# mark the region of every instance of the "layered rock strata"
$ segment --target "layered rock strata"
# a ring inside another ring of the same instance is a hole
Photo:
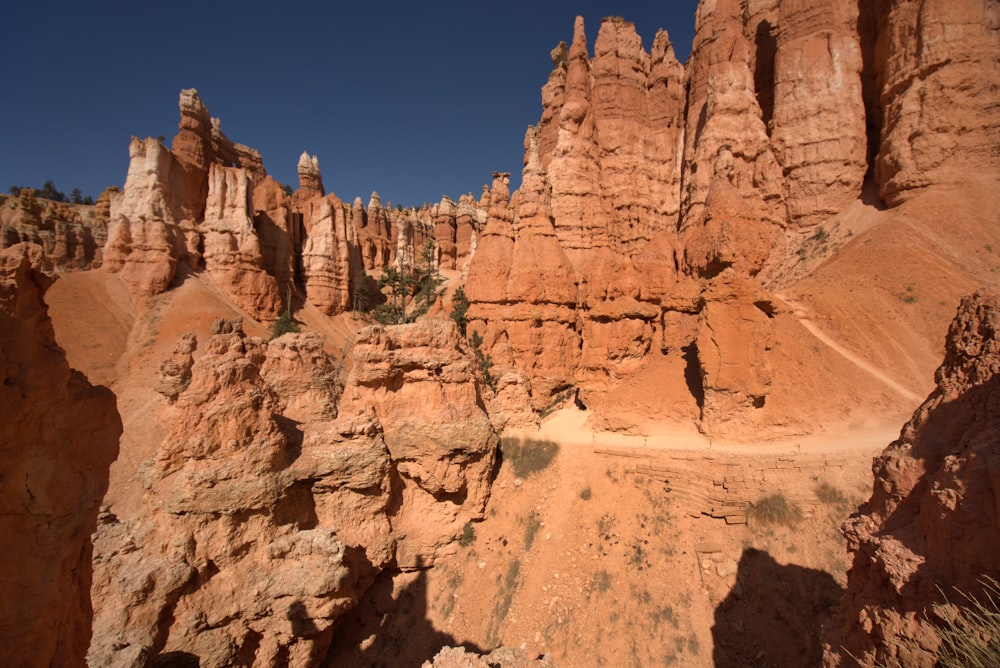
[[[82,374],[71,369],[57,344],[43,297],[53,278],[46,270],[47,261],[41,247],[21,243],[0,253],[0,481],[0,532],[7,537],[0,569],[0,628],[5,664],[23,666],[81,666],[91,638],[91,535],[96,527],[99,505],[108,485],[110,464],[118,454],[118,440],[122,430],[114,395],[106,388],[92,386]]]
[[[23,188],[17,196],[0,196],[0,250],[22,243],[31,243],[42,247],[47,260],[56,271],[85,270],[100,267],[103,260],[103,250],[107,237],[109,192],[102,193],[96,205],[81,205],[58,202],[37,198],[34,189]]]
[[[846,652],[860,659],[864,665],[897,663],[909,666],[937,666],[940,639],[935,630],[936,620],[956,613],[955,607],[937,607],[947,601],[959,606],[966,604],[965,594],[983,600],[985,579],[1000,576],[1000,495],[997,483],[1000,478],[1000,291],[983,290],[963,300],[948,333],[945,358],[936,375],[937,387],[902,429],[900,436],[873,463],[875,482],[871,499],[842,527],[854,556],[846,593],[828,637],[827,665],[845,665],[853,661]]]
[[[110,509],[104,516],[96,538],[94,598],[99,607],[89,657],[91,665],[127,665],[196,659],[202,666],[259,665],[319,665],[331,643],[332,623],[355,604],[382,569],[426,567],[457,538],[465,521],[482,516],[498,440],[479,402],[473,366],[452,322],[441,322],[362,330],[339,373],[316,334],[287,334],[269,343],[244,336],[239,323],[220,323],[173,405],[166,408],[168,434],[142,475],[147,491],[137,518],[120,522]],[[185,337],[175,356],[182,371],[191,342]]]

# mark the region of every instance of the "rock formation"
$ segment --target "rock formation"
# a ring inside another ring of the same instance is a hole
[[[1000,476],[1000,291],[981,291],[963,300],[948,334],[945,358],[936,375],[937,387],[909,420],[898,438],[874,462],[875,483],[871,499],[842,527],[854,556],[846,594],[838,613],[837,624],[828,635],[828,665],[846,665],[848,651],[867,665],[897,662],[909,666],[936,666],[939,639],[934,629],[935,607],[946,599],[960,606],[965,600],[960,592],[982,599],[984,577],[997,577],[997,553],[1000,548],[1000,497],[996,483]]]
[[[102,387],[93,387],[81,373],[71,369],[56,341],[43,296],[53,279],[45,270],[47,262],[40,246],[21,243],[0,253],[0,464],[0,531],[6,537],[0,581],[0,635],[4,640],[4,663],[22,666],[81,666],[91,637],[91,536],[96,526],[99,505],[108,485],[109,466],[116,456],[122,427],[112,392]]]
[[[320,172],[318,157],[309,155],[305,150],[298,160],[297,170],[299,181],[299,191],[298,195],[302,200],[306,200],[316,197],[321,197],[326,194],[324,189]]]
[[[361,331],[345,363],[342,379],[316,334],[287,334],[269,343],[243,335],[240,324],[223,321],[191,369],[191,380],[168,410],[168,434],[143,475],[147,491],[141,513],[123,522],[107,512],[96,536],[94,599],[99,603],[89,660],[92,665],[122,665],[196,657],[202,666],[257,665],[316,665],[329,646],[333,621],[353,606],[383,568],[425,568],[460,534],[463,523],[482,516],[498,440],[480,404],[473,366],[452,323],[443,321]]]
[[[1000,28],[1000,9],[994,1],[962,0],[951,4],[894,2],[881,4],[875,17],[877,36],[870,47],[874,52],[873,72],[882,91],[877,103],[884,122],[875,170],[883,199],[894,205],[934,185],[966,183],[971,180],[993,180],[1000,166],[1000,120],[996,111],[1000,96],[995,84],[1000,67],[997,45]]]
[[[235,302],[255,317],[266,320],[274,317],[281,311],[282,299],[276,277],[264,269],[260,240],[253,222],[252,179],[244,168],[224,167],[214,164],[209,169],[209,184],[203,224],[199,226],[203,245],[203,257],[206,271]]]
[[[453,322],[429,319],[412,325],[366,328],[358,333],[345,366],[347,370],[338,418],[344,420],[377,419],[386,448],[400,479],[402,504],[391,522],[398,541],[396,560],[401,569],[431,565],[438,550],[460,533],[463,524],[485,508],[498,441],[491,422],[482,407],[475,363]]]
[[[102,194],[98,205],[82,205],[51,201],[37,198],[34,189],[23,188],[17,196],[0,196],[0,250],[22,243],[31,243],[42,247],[46,258],[56,271],[84,270],[100,267],[103,260],[103,247],[107,241],[108,199],[107,193]]]

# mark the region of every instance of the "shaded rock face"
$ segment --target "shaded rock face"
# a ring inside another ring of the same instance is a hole
[[[945,359],[936,374],[937,387],[903,428],[898,438],[874,462],[875,483],[871,499],[842,527],[855,560],[848,576],[848,588],[833,628],[828,635],[827,665],[848,661],[846,650],[864,661],[917,666],[936,666],[938,639],[931,624],[933,604],[943,603],[943,593],[954,604],[963,600],[956,590],[982,598],[982,576],[997,578],[1000,547],[1000,363],[1000,291],[981,291],[963,300],[948,334]]]
[[[92,535],[95,528],[100,501],[107,489],[110,464],[118,454],[118,439],[122,430],[114,395],[106,388],[91,386],[82,374],[71,369],[56,342],[43,297],[53,278],[45,272],[46,260],[41,247],[23,243],[0,252],[0,453],[0,531],[7,537],[0,577],[0,635],[3,639],[5,663],[24,666],[81,666],[91,637],[92,606],[90,598]]]
[[[459,536],[463,522],[482,516],[498,439],[479,404],[472,367],[452,322],[362,330],[348,357],[342,377],[315,334],[287,334],[269,343],[243,335],[239,323],[229,323],[204,343],[205,354],[192,365],[190,382],[168,410],[167,436],[143,474],[147,491],[141,513],[124,523],[108,513],[98,530],[94,560],[96,615],[89,659],[92,665],[131,665],[183,656],[196,657],[202,666],[259,665],[318,665],[330,645],[333,622],[357,602],[379,572],[389,567],[418,568],[428,565]],[[185,338],[176,356],[191,346]]]

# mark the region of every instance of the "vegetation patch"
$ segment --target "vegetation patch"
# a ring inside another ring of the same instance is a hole
[[[934,606],[934,615],[943,621],[937,626],[937,632],[942,642],[938,665],[944,668],[986,668],[1000,665],[1000,583],[986,576],[981,582],[986,589],[981,599],[965,593],[960,594],[966,600],[958,609],[958,615],[947,613],[955,608],[946,601],[945,605]]]
[[[542,524],[533,510],[528,513],[528,515],[525,527],[524,546],[525,551],[530,550],[536,535]]]
[[[511,438],[502,438],[501,443],[501,452],[504,461],[511,464],[514,474],[519,478],[526,478],[532,474],[546,469],[552,462],[559,450],[559,446],[554,442],[546,440]]]
[[[300,330],[299,324],[294,319],[289,311],[285,311],[275,322],[273,326],[271,340],[273,340],[287,333],[298,333]]]
[[[750,516],[761,523],[788,526],[795,524],[801,520],[803,516],[802,510],[797,505],[790,501],[782,493],[777,493],[762,498],[751,505]]]
[[[471,522],[466,522],[463,528],[462,534],[458,541],[460,546],[465,548],[471,546],[475,539],[475,533],[474,528]]]
[[[844,507],[849,505],[849,500],[838,488],[826,482],[818,484],[814,491],[815,495],[820,502],[825,504]]]
[[[580,498],[585,501],[590,500],[592,496],[591,488],[589,486],[580,491]]]

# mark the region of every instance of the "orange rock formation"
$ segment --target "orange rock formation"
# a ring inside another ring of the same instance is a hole
[[[20,243],[0,253],[0,434],[0,481],[0,534],[6,537],[0,579],[0,635],[4,642],[4,663],[22,666],[81,666],[91,638],[92,607],[90,601],[92,534],[96,526],[99,506],[108,486],[110,464],[118,454],[118,439],[122,429],[113,394],[106,388],[92,386],[81,373],[70,368],[63,351],[57,346],[43,295],[54,279],[45,269],[47,262],[40,246]]]

